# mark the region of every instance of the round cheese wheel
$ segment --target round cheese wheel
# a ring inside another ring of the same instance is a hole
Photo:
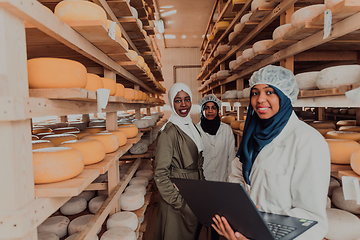
[[[216,22],[215,29],[223,28],[227,28],[230,24],[229,22],[225,21],[221,21],[217,23]]]
[[[69,200],[61,207],[60,208],[60,212],[64,215],[72,215],[80,213],[84,211],[87,207],[87,202],[84,198],[76,196],[77,197],[73,197]]]
[[[136,240],[137,238],[137,237],[135,233],[131,228],[122,226],[123,227],[115,227],[108,230],[101,236],[100,240]]]
[[[338,108],[333,108],[332,113],[337,114],[338,114],[340,109]]]
[[[119,43],[121,44],[123,48],[125,48],[128,52],[129,50],[128,49],[129,47],[128,42],[123,38],[121,38]]]
[[[312,5],[304,7],[294,12],[291,17],[291,23],[293,27],[295,27],[299,26],[305,22],[307,21],[311,21],[316,17],[321,14],[323,14],[326,9],[325,5],[323,4],[314,4],[316,5]]]
[[[40,138],[38,136],[34,135],[30,136],[32,137],[32,140],[39,140]]]
[[[63,128],[59,128],[53,129],[53,133],[56,134],[71,133],[78,133],[80,132],[78,128],[74,127],[67,127]]]
[[[317,87],[320,89],[336,88],[342,85],[352,84],[356,83],[360,81],[360,65],[345,65],[341,66],[338,66],[326,68],[320,71],[320,72],[317,78]]]
[[[145,142],[141,141],[136,143],[130,148],[129,153],[130,151],[130,153],[135,155],[136,154],[144,154],[146,153],[148,149],[148,145]]]
[[[101,77],[95,74],[89,73],[87,73],[87,83],[85,87],[85,89],[95,91],[100,88],[104,88],[103,81],[102,83]]]
[[[137,20],[138,18],[138,11],[133,7],[129,7],[131,8],[132,16],[136,18]]]
[[[314,128],[319,132],[325,137],[328,132],[333,131],[335,130],[331,128]]]
[[[328,231],[325,238],[331,240],[341,240],[348,239],[357,240],[359,236],[360,220],[358,217],[346,211],[334,208],[328,208],[326,210],[328,222]]]
[[[151,125],[152,125],[151,122],[153,122],[148,120],[150,119],[134,119],[132,122],[138,129],[147,128]]]
[[[360,126],[340,126],[339,129],[339,131],[345,131],[356,132],[360,132]]]
[[[122,125],[118,125],[118,130],[120,130],[124,132],[125,132],[126,135],[128,139],[131,138],[133,138],[137,136],[138,132],[138,127],[137,129],[136,125],[132,124],[120,124]]]
[[[217,47],[217,51],[220,52],[226,53],[231,50],[231,46],[227,45],[220,45]]]
[[[135,191],[142,193],[145,197],[146,193],[146,187],[144,185],[138,184],[134,184],[130,185],[125,188],[125,192],[134,191]]]
[[[135,94],[134,89],[129,88],[125,88],[124,91],[124,98],[130,100],[134,100],[135,98]]]
[[[271,40],[262,40],[255,43],[254,43],[252,47],[254,54],[264,51],[267,51],[267,47],[273,42],[272,38]]]
[[[336,123],[336,124],[338,127],[343,126],[356,126],[356,120],[341,120]]]
[[[221,121],[225,123],[229,124],[234,121],[236,120],[234,116],[222,116]]]
[[[82,131],[84,132],[92,134],[95,134],[102,131],[106,130],[106,127],[104,126],[91,126],[86,128]]]
[[[129,181],[129,185],[138,184],[140,184],[144,186],[145,187],[147,187],[149,183],[149,181],[147,177],[134,177]]]
[[[235,37],[237,33],[236,33],[234,29],[234,32],[231,32],[228,37],[228,41],[231,42]],[[237,26],[236,24],[235,27]]]
[[[93,218],[94,214],[85,214],[87,215],[83,215],[72,220],[68,226],[68,234],[71,235],[75,234],[76,233],[80,232],[85,229],[87,225],[91,220]],[[99,233],[101,229],[101,226],[100,228],[97,233]]]
[[[138,225],[138,219],[136,214],[132,212],[117,212],[117,213],[110,215],[110,216],[107,221],[106,224],[107,229],[111,229],[115,227],[127,227],[133,230],[134,231],[137,229]]]
[[[358,132],[340,131],[330,131],[332,132],[328,132],[325,137],[329,139],[345,139],[349,140],[360,141],[360,133]]]
[[[60,238],[61,238],[67,235],[67,228],[70,222],[69,218],[68,218],[64,216],[54,216],[46,219],[42,224],[38,226],[37,231],[40,232],[50,232],[54,233]]]
[[[237,94],[237,98],[239,99],[243,98],[243,91],[238,91]]]
[[[331,198],[334,189],[338,187],[340,187],[340,185],[339,181],[332,177],[331,176],[330,181],[328,192],[328,196],[330,196]]]
[[[241,25],[245,24],[245,22],[250,21],[250,17],[251,17],[253,13],[251,12],[250,12],[246,14],[241,17],[240,22]]]
[[[33,134],[38,135],[36,134],[43,133],[51,133],[52,131],[52,129],[48,128],[40,127],[42,128],[33,128],[32,133]]]
[[[85,88],[87,81],[87,71],[84,65],[78,62],[72,60],[56,58],[34,58],[27,61],[28,75],[28,80],[29,88]]]
[[[109,132],[101,132],[103,133],[99,133],[87,135],[82,138],[85,139],[93,139],[101,141],[104,144],[106,153],[110,153],[115,151],[118,149],[119,145],[119,141],[118,136]]]
[[[360,205],[358,205],[356,200],[345,200],[342,187],[338,187],[333,190],[332,199],[333,204],[337,207],[343,210],[356,214],[360,214]]]
[[[88,165],[96,163],[102,161],[105,157],[105,147],[103,143],[101,141],[93,139],[83,139],[79,140],[73,140],[64,142],[59,146],[63,147],[67,147],[75,149],[79,151],[80,151],[83,156],[84,160],[84,165]]]
[[[129,192],[124,192],[120,197],[120,205],[122,210],[133,211],[134,211],[140,208],[144,205],[144,197],[142,193],[141,192],[137,192],[131,191]]]
[[[259,8],[272,8],[276,6],[277,4],[277,2],[269,2],[265,0],[253,0],[251,4],[251,11],[253,12]]]
[[[242,64],[244,61],[245,60],[242,56],[241,54],[240,56],[238,56],[236,60],[238,65]]]
[[[99,210],[107,198],[107,195],[100,195],[90,200],[89,204],[88,208],[89,206],[89,211],[94,214]]]
[[[139,19],[137,19],[137,23],[140,29],[144,28],[143,27],[143,24],[141,20]]]
[[[319,73],[319,71],[315,71],[313,72],[308,72],[302,73],[295,75],[296,79],[298,83],[298,86],[300,90],[306,90],[317,89],[316,81]]]
[[[134,90],[134,100],[137,101],[139,100],[139,90]]]
[[[119,143],[119,147],[124,146],[127,142],[127,137],[125,132],[120,130],[107,130],[109,131],[105,131],[113,134],[114,134],[118,137]]]
[[[32,150],[43,148],[54,147],[56,147],[56,145],[48,140],[33,140],[32,143]]]
[[[245,49],[242,54],[242,58],[246,60],[247,59],[253,58],[254,57],[254,53],[252,48],[248,48],[250,49]]]
[[[239,129],[240,125],[242,121],[234,121],[230,123],[231,128],[234,129]]]
[[[79,197],[81,197],[85,199],[86,201],[90,201],[95,195],[95,191],[85,191],[81,192],[78,196]]]
[[[234,34],[236,34],[240,32],[243,26],[243,23],[237,23],[234,27]]]
[[[102,81],[105,89],[109,89],[110,91],[110,96],[115,96],[117,88],[116,85],[116,81],[112,79],[108,78],[101,78]]]
[[[65,134],[54,134],[45,136],[40,139],[44,140],[48,140],[55,144],[57,146],[58,146],[63,142],[73,140],[77,140],[78,138],[73,134],[63,133]]]
[[[143,67],[145,66],[145,61],[143,57],[142,56],[138,56],[138,59],[137,60],[140,66]]]
[[[85,136],[91,134],[88,132],[80,132],[78,133],[71,133],[75,135],[76,135],[78,139],[80,139]]]
[[[232,60],[234,61],[230,61],[229,65],[229,69],[232,70],[234,70],[237,64],[237,60]]]
[[[45,148],[33,150],[33,162],[34,180],[35,184],[57,182],[69,179],[74,177],[78,175],[83,171],[84,167],[84,162],[82,154],[78,151],[74,149],[62,147],[52,147],[50,148]]]
[[[286,33],[290,31],[293,27],[292,27],[291,23],[287,23],[289,24],[285,24],[278,27],[274,30],[272,36],[273,40],[280,39],[278,38],[283,38]]]
[[[360,175],[360,149],[355,151],[351,154],[350,161],[350,165],[352,169],[356,174]]]
[[[125,93],[125,89],[123,84],[117,83],[116,84],[116,90],[117,88],[115,96],[124,97]]]
[[[54,14],[57,16],[63,21],[73,21],[96,20],[100,20],[102,21],[104,25],[106,25],[107,19],[106,13],[103,8],[96,4],[91,2],[85,1],[63,1],[59,3],[55,6]]]
[[[219,78],[223,77],[227,77],[230,76],[229,70],[221,70],[217,72],[217,77]]]
[[[76,238],[80,235],[80,231],[79,233],[76,233],[66,238],[65,240],[76,240]],[[98,236],[96,234],[95,237],[94,236],[93,240],[99,240]]]
[[[120,27],[115,23],[115,35],[121,39],[122,35]],[[113,21],[109,20],[108,21],[107,19],[106,24],[108,31],[110,31],[110,26]]]
[[[132,50],[128,50],[128,57],[129,57],[131,61],[137,61],[138,60],[138,56],[137,52],[136,52]]]
[[[152,170],[138,170],[135,175],[137,177],[146,177],[150,182],[153,178],[153,176],[154,174]]]
[[[59,240],[59,238],[57,234],[52,232],[38,232],[38,238],[36,239],[41,240]]]
[[[339,113],[342,114],[347,114],[348,110],[349,109],[343,109],[343,108],[339,110]]]
[[[350,162],[351,154],[358,150],[360,150],[360,144],[355,141],[351,140],[341,139],[326,139],[327,142],[329,146],[330,153],[331,163],[340,164],[350,164]]]
[[[331,122],[321,121],[315,121],[311,123],[308,124],[311,126],[315,128],[329,128],[336,129],[336,128],[335,124]]]
[[[209,41],[213,40],[215,36],[212,32],[211,34],[209,34],[207,38],[208,38]]]

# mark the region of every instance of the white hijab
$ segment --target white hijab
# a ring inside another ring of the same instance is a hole
[[[199,152],[203,151],[203,146],[200,134],[193,123],[189,113],[186,117],[182,117],[177,114],[174,108],[174,99],[178,92],[183,91],[187,93],[190,97],[191,102],[192,100],[192,94],[190,89],[186,84],[182,83],[175,83],[170,89],[168,94],[168,98],[170,106],[172,111],[172,115],[170,116],[169,121],[176,125],[184,132],[193,140],[197,147]],[[162,129],[167,125],[165,124]]]

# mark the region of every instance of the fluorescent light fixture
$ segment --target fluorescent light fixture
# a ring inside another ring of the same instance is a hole
[[[157,39],[161,40],[159,39],[161,39],[161,34],[156,34]]]
[[[193,35],[193,38],[196,38],[197,36],[198,35]]]
[[[175,7],[173,6],[169,5],[167,6],[162,6],[159,8],[164,9],[169,9]]]
[[[182,35],[181,37],[182,39],[186,39],[187,36],[186,35]]]
[[[162,12],[166,11],[162,9],[160,10],[158,11],[160,12]]]
[[[164,23],[162,19],[157,19],[159,20],[155,20],[157,21],[155,22],[158,29],[159,33],[164,33],[165,29],[164,28]]]
[[[173,11],[166,12],[161,14],[161,17],[166,17],[171,15],[176,14],[177,10],[171,10]]]
[[[165,34],[164,38],[165,36],[165,39],[176,39],[176,36],[175,35]]]
[[[169,25],[175,23],[175,21],[166,21],[166,24]]]

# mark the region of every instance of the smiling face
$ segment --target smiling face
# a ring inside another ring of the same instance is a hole
[[[204,111],[204,115],[208,120],[212,120],[217,116],[218,112],[218,110],[216,106],[213,102],[208,102],[205,104]]]
[[[275,92],[273,88],[266,84],[258,84],[253,87],[251,91],[251,104],[255,111],[261,119],[268,119],[275,115],[279,110],[280,106],[280,100],[278,96]]]
[[[185,92],[183,91],[179,91],[176,96],[175,96],[173,105],[176,113],[181,117],[186,117],[190,111],[192,105],[190,96]]]

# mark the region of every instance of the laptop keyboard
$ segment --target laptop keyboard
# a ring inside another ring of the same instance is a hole
[[[296,229],[296,228],[284,225],[277,224],[267,222],[269,223],[267,223],[270,230],[273,234],[275,238],[277,240],[282,238]]]

